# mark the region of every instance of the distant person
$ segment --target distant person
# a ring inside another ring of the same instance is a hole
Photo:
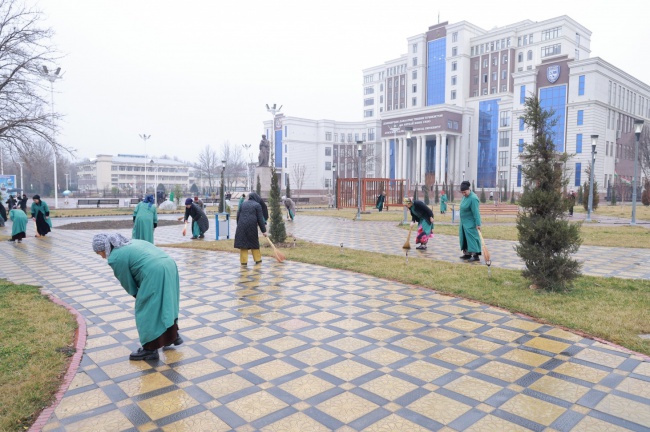
[[[247,266],[248,258],[248,250],[251,250],[255,264],[260,264],[262,260],[259,241],[258,227],[264,236],[267,237],[266,228],[266,223],[263,212],[263,209],[259,202],[262,199],[255,193],[250,193],[248,200],[244,201],[240,208],[238,208],[236,219],[237,225],[235,234],[234,247],[240,250],[240,262],[241,266]]]
[[[201,209],[205,209],[206,207],[206,206],[202,200],[197,196],[194,196],[194,204],[198,205]]]
[[[98,234],[93,237],[92,244],[94,252],[106,260],[124,289],[135,298],[135,320],[140,342],[142,347],[130,354],[129,360],[159,360],[158,348],[182,344],[183,340],[178,333],[178,323],[180,294],[179,293],[179,275],[176,262],[163,251],[147,241],[129,239],[117,233],[115,234]]]
[[[153,195],[147,195],[144,201],[141,201],[135,208],[133,214],[133,219],[134,225],[132,231],[132,238],[135,239],[148,241],[153,244],[154,242],[154,230],[157,226],[158,220],[157,208],[154,204],[154,199]]]
[[[296,208],[295,204],[292,199],[285,196],[282,197],[282,202],[285,206],[287,210],[287,220],[289,220],[294,221]]]
[[[0,204],[0,218],[2,219],[0,222],[0,227],[4,227],[5,225],[5,223],[8,219],[7,213],[6,209],[2,203],[1,201]]]
[[[185,205],[186,209],[184,217],[179,218],[178,220],[183,220],[187,222],[189,217],[192,217],[192,240],[199,239],[203,239],[205,232],[207,232],[209,228],[209,221],[204,211],[198,205],[193,202],[192,198],[186,198]]]
[[[26,210],[28,199],[26,195],[27,194],[23,194],[19,202],[19,206],[22,211],[26,213]]]
[[[17,202],[15,198],[10,193],[9,197],[5,203],[7,204],[7,208],[11,209],[9,210],[13,209]]]
[[[571,190],[567,197],[568,204],[569,216],[573,216],[574,208],[576,200],[576,194],[574,190]]]
[[[447,205],[448,199],[444,191],[443,190],[440,199],[440,213],[444,215],[447,209]]]
[[[43,237],[47,235],[51,230],[52,225],[51,223],[49,207],[45,202],[41,200],[40,196],[38,194],[33,196],[33,202],[31,206],[31,213],[32,219],[36,222],[37,232],[36,237]]]
[[[12,242],[16,241],[21,244],[23,238],[26,238],[26,228],[28,219],[26,213],[16,206],[10,210],[9,216],[12,221],[12,237],[8,240]]]
[[[241,208],[242,205],[246,198],[246,194],[244,193],[243,192],[239,199],[238,204],[238,209]]]
[[[382,191],[379,195],[376,202],[376,207],[380,213],[382,211],[385,204],[386,195],[385,191]]]

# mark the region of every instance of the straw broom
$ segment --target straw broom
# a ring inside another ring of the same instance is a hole
[[[272,242],[270,238],[269,237],[265,237],[268,241],[274,252],[274,255],[277,261],[281,263],[282,262],[286,259],[285,255],[278,250]]]
[[[410,242],[410,236],[414,225],[411,225],[410,227],[406,241],[403,246],[402,248],[405,249],[411,249]]]
[[[182,233],[183,236],[186,236],[188,222],[186,220],[184,226]]]
[[[35,231],[36,233],[35,237],[41,237],[39,233],[38,234],[38,230],[37,225],[35,219],[33,222]]]
[[[482,253],[484,257],[486,264],[489,267],[491,265],[491,261],[490,254],[487,248],[481,232],[480,230],[477,230],[479,234],[482,244]]]

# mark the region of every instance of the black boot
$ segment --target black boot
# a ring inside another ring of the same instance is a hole
[[[467,254],[465,254],[459,257],[461,258],[459,259],[464,260],[469,260],[471,257],[471,255]]]
[[[472,254],[472,255],[468,260],[467,262],[472,263],[476,262],[480,262],[480,256],[479,258],[478,254]]]
[[[159,355],[158,350],[147,350],[140,348],[136,351],[131,353],[129,357],[130,360],[138,361],[141,360],[159,360]]]
[[[183,344],[184,341],[183,340],[180,335],[173,342],[167,345],[164,346],[167,347],[168,347],[172,345],[177,346]]]

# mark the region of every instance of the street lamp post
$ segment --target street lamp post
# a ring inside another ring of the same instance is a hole
[[[220,193],[220,199],[219,212],[224,214],[225,210],[225,191],[224,176],[226,164],[226,160],[222,160],[221,184]]]
[[[70,175],[69,173],[65,173],[66,181],[66,190],[69,190],[69,175]],[[21,166],[21,173],[22,171],[22,164]],[[22,178],[21,180],[21,185],[22,183]]]
[[[55,199],[54,203],[54,207],[58,209],[58,192],[57,188],[58,184],[57,175],[57,159],[55,141],[54,111],[53,85],[55,81],[62,78],[61,69],[60,67],[50,73],[46,65],[42,65],[42,75],[50,82],[51,94],[51,126],[52,130],[53,152],[54,174],[54,195]]]
[[[19,164],[20,168],[20,187],[22,190],[23,194],[26,193],[26,192],[23,180],[23,162],[16,162]]]
[[[593,210],[593,198],[594,180],[595,162],[596,148],[598,139],[598,135],[591,135],[592,146],[592,150],[591,157],[592,155],[590,174],[590,187],[588,201],[588,212],[586,220],[587,222],[591,222],[591,214]]]
[[[411,127],[405,127],[405,133],[407,142],[411,139],[412,135],[413,128]],[[403,208],[403,216],[402,225],[404,225],[408,224],[407,215],[407,208],[405,205]],[[409,192],[408,187],[407,189],[406,187],[407,195]],[[407,181],[406,178],[404,178],[405,183]],[[407,177],[405,175],[402,177]],[[406,153],[405,151],[404,154]]]
[[[141,134],[140,133],[140,138],[144,141],[145,159],[144,167],[145,171],[144,178],[144,188],[143,195],[146,195],[147,183],[147,160],[146,143],[148,139],[150,139],[151,135]]]
[[[276,115],[280,113],[282,106],[282,104],[278,109],[276,103],[271,106],[266,104],[267,113],[268,111],[272,116],[273,120],[271,128],[272,136],[270,143],[271,147],[273,148],[273,152],[274,158],[277,157],[274,146],[275,142],[275,119]],[[281,174],[279,178],[278,185],[280,190],[282,190],[283,165],[281,163],[281,168],[280,172]],[[269,161],[276,170],[277,166],[274,161]]]
[[[634,164],[634,175],[632,184],[633,188],[632,195],[632,208],[631,225],[636,225],[636,215],[637,193],[637,177],[638,173],[637,168],[639,155],[638,155],[640,135],[642,131],[644,124],[644,120],[634,120],[635,143]]]
[[[361,220],[361,201],[362,197],[361,190],[361,165],[362,147],[363,141],[356,141],[357,144],[358,156],[357,172],[358,176],[358,191],[357,214],[356,219],[357,221]]]
[[[248,162],[246,165],[247,169],[246,186],[247,191],[250,191],[250,165]],[[246,153],[249,153],[249,149],[251,148],[251,144],[242,144],[242,145],[244,148]]]
[[[397,147],[397,140],[396,135],[397,137],[397,132],[400,131],[400,127],[395,126],[397,127],[390,127],[389,129],[394,135],[394,140],[393,142],[395,151]],[[386,178],[390,178],[390,162],[388,162],[387,167],[388,172],[386,174]],[[387,153],[387,159],[390,152],[389,150]],[[397,153],[394,151],[394,155]]]
[[[499,204],[500,204],[502,200],[502,196],[503,178],[503,172],[500,172],[499,192]]]
[[[338,208],[337,189],[337,182],[336,173],[337,165],[333,163],[332,167],[333,175],[333,186],[334,202],[334,206],[332,207]]]

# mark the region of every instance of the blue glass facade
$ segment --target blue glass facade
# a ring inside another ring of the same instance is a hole
[[[425,168],[425,173],[435,173],[435,158],[436,150],[435,141],[426,141]]]
[[[523,118],[520,118],[519,121],[519,131],[524,131],[525,127],[525,123]]]
[[[549,111],[553,110],[555,114],[553,117],[557,122],[551,131],[551,138],[555,146],[556,151],[560,152],[564,152],[565,146],[565,133],[564,135],[566,116],[566,86],[562,85],[540,89],[540,104],[543,109]]]
[[[526,86],[524,85],[523,84],[520,88],[520,104],[524,104],[525,103],[526,91]]]
[[[577,187],[581,186],[581,163],[576,163],[575,168],[575,186]]]
[[[577,134],[576,137],[576,153],[582,153],[582,148],[583,134]]]
[[[584,117],[584,110],[578,110],[577,113],[577,125],[583,125]]]
[[[427,106],[431,105],[444,104],[445,100],[446,55],[446,37],[428,42],[427,85]]]
[[[282,165],[283,159],[283,147],[282,143],[283,135],[282,130],[276,130],[275,133],[274,157],[275,161],[275,167],[282,168],[283,164]]]
[[[582,74],[579,78],[578,95],[584,95],[585,91],[585,76],[583,75]]]
[[[517,187],[521,187],[522,171],[522,167],[523,166],[519,165],[517,167]]]
[[[391,179],[395,179],[395,142],[394,140],[390,140],[389,153],[389,178]]]
[[[518,152],[521,153],[523,152],[524,144],[524,139],[519,139],[518,144]]]
[[[483,101],[479,103],[478,161],[477,162],[477,188],[487,188],[496,187],[497,159],[498,137],[499,103],[499,98],[493,100]]]

